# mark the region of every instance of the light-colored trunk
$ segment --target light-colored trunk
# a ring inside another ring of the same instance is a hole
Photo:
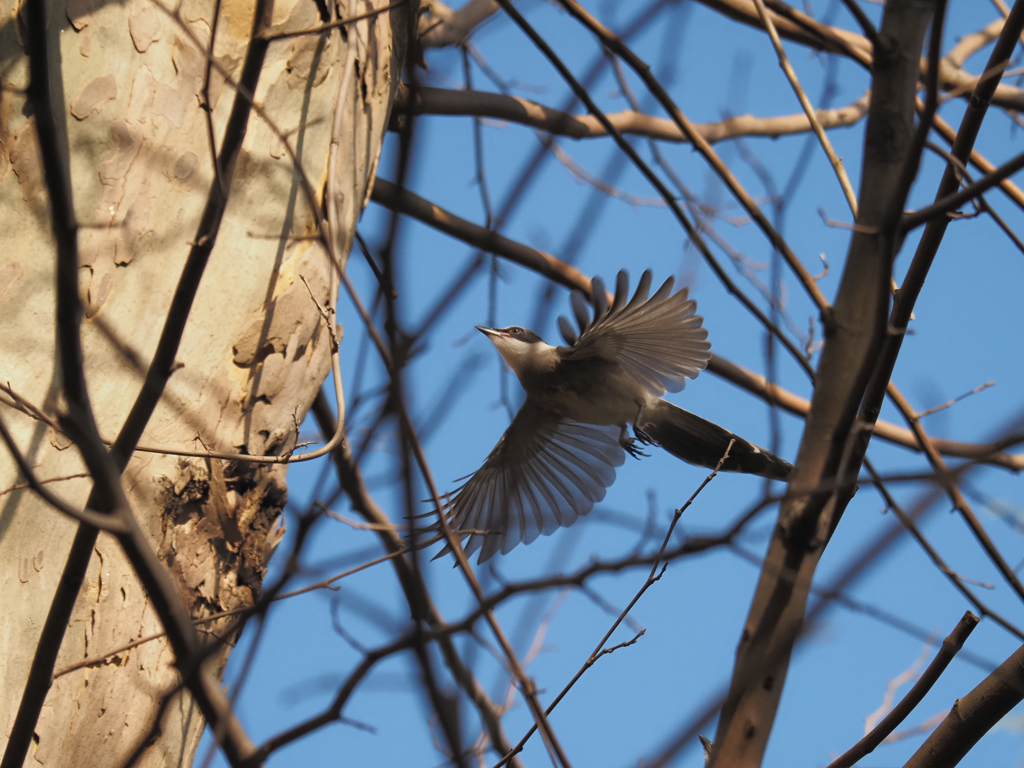
[[[148,0],[51,2],[51,37],[62,82],[81,254],[80,287],[87,314],[82,331],[91,401],[104,439],[114,439],[138,393],[214,176],[202,98],[206,53],[211,33],[215,0],[184,0],[176,18]],[[223,222],[176,359],[179,364],[140,444],[171,449],[283,454],[294,448],[300,423],[330,367],[330,334],[313,300],[330,307],[331,266],[325,250],[311,238],[315,221],[281,138],[256,113],[252,114]],[[374,172],[404,56],[408,19],[405,5],[347,28],[272,42],[255,98],[295,150],[317,195],[325,190],[332,131],[338,138],[337,185],[340,252],[347,254]],[[138,452],[124,473],[124,485],[152,545],[179,581],[182,598],[196,617],[253,604],[278,537],[286,492],[284,467]],[[0,1],[0,381],[53,417],[61,408],[60,378],[55,359],[54,250],[37,140],[24,96],[28,73],[16,0]],[[177,682],[168,645],[159,639],[57,678],[46,699],[26,765],[116,767],[150,730],[161,699]],[[29,666],[77,524],[15,485],[23,482],[5,448],[0,451],[0,753],[10,734]],[[101,533],[57,662],[57,670],[163,629],[115,539]],[[47,425],[0,403],[0,413],[40,479],[72,504],[83,505],[91,487],[77,449]],[[178,695],[167,709],[161,732],[139,765],[189,765],[204,724],[188,695]],[[237,79],[252,26],[253,1],[223,0],[214,48],[215,61]],[[274,31],[307,29],[321,23],[313,0],[276,0]],[[214,69],[209,93],[218,144],[235,92]],[[386,4],[385,0],[342,0],[342,18]],[[238,625],[225,620],[202,628],[230,640]],[[339,122],[334,119],[337,99],[344,99]],[[224,644],[217,660],[225,664],[229,646]]]

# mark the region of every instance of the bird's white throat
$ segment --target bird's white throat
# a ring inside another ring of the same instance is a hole
[[[553,368],[558,359],[556,348],[541,341],[527,342],[507,336],[490,336],[491,340],[497,348],[503,358],[516,374],[521,382],[535,375]]]

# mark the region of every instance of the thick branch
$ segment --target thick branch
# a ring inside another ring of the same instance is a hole
[[[1022,646],[971,692],[955,701],[949,714],[907,763],[903,768],[949,768],[956,765],[984,735],[1024,698],[1024,646]]]
[[[860,459],[844,469],[844,449],[886,331],[894,232],[882,232],[882,224],[904,206],[899,184],[913,148],[915,96],[919,61],[926,29],[938,4],[926,2],[888,3],[878,39],[887,45],[873,60],[872,101],[867,124],[858,223],[853,238],[833,311],[826,315],[826,342],[819,367],[812,404],[790,486],[790,495],[784,500],[737,653],[730,691],[720,717],[711,766],[759,766],[774,722],[794,643],[800,633],[813,574],[828,538],[853,493],[850,487],[835,493],[818,491],[859,467]]]
[[[860,420],[867,428],[876,420],[897,359],[912,311],[945,233],[950,219],[942,217],[929,219],[887,322],[887,332],[860,410]],[[990,78],[979,83],[972,95],[951,150],[951,155],[963,164],[969,158],[975,141],[998,83],[998,78]],[[1024,28],[1024,0],[1017,0],[991,53],[986,70],[1001,72],[1016,46],[1018,38]],[[1024,587],[988,539],[954,486],[948,488],[958,508],[965,517],[995,564],[1019,595],[1024,595]],[[936,194],[936,200],[943,200],[956,192],[960,184],[959,175],[950,163],[946,169]],[[922,443],[934,467],[944,466],[934,449],[928,447],[928,441],[922,437]],[[865,431],[859,438],[855,451],[863,454],[870,433]],[[895,402],[905,413],[908,407],[896,396]],[[919,430],[919,425],[912,423],[912,427]]]

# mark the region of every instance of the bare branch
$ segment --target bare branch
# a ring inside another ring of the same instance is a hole
[[[938,219],[948,220],[947,214],[951,213],[998,184],[1024,167],[1024,152],[1014,158],[977,181],[956,192],[937,199],[932,205],[909,214],[904,217],[902,224],[903,231],[908,232],[919,226]]]
[[[857,206],[856,195],[842,162],[834,150],[817,118],[809,99],[800,84],[796,74],[789,62],[776,29],[764,4],[764,0],[754,0],[758,13],[775,49],[781,67],[798,98],[810,124],[835,172],[854,218],[857,216]]]
[[[414,99],[403,85],[396,100],[395,111],[425,115],[475,116],[507,121],[529,126],[556,135],[577,139],[604,137],[609,135],[600,121],[592,115],[574,115],[516,96],[480,91],[418,87]],[[739,137],[776,137],[807,133],[812,127],[805,113],[771,117],[742,115],[715,122],[693,124],[693,131],[709,144]],[[690,140],[671,119],[656,117],[632,110],[606,114],[610,124],[623,135],[636,135],[669,142],[686,143]],[[866,116],[871,96],[866,92],[862,97],[845,107],[812,111],[819,124],[826,129],[853,125]]]
[[[956,700],[950,712],[906,764],[904,768],[930,768],[934,766],[955,766],[980,739],[1004,716],[1024,698],[1024,646],[1022,646],[992,673],[968,694]]]
[[[957,626],[944,640],[941,648],[931,663],[912,688],[894,708],[867,734],[844,754],[830,764],[827,768],[849,768],[864,756],[872,752],[913,710],[929,691],[961,648],[980,621],[978,617],[968,611],[959,622]]]
[[[941,404],[917,413],[915,418],[919,419],[924,417],[949,408],[969,397],[995,385],[995,381],[990,381],[976,387],[969,391],[947,401]]]
[[[559,260],[551,255],[518,243],[496,232],[474,224],[458,217],[405,189],[400,189],[392,183],[378,177],[375,181],[371,197],[373,201],[422,221],[439,230],[477,246],[483,251],[497,254],[543,275],[568,288],[585,286],[584,290],[589,294],[590,282],[578,269]]]

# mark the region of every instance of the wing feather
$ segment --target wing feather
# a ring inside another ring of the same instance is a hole
[[[589,513],[596,502],[604,498],[606,488],[615,480],[615,468],[624,462],[625,453],[618,441],[619,427],[588,425],[561,418],[528,400],[482,466],[453,496],[447,509],[452,529],[461,531],[467,556],[479,551],[478,563],[484,562],[498,552],[507,553],[520,542],[528,544],[538,537],[574,523],[578,517]],[[438,557],[451,550],[446,545]]]
[[[546,480],[542,475],[537,466],[527,465],[527,473],[529,482],[527,487],[531,495],[535,500],[536,506],[542,517],[542,535],[549,535],[563,525],[563,518],[562,509],[564,502],[554,495]]]
[[[616,283],[616,291],[612,309],[617,310],[621,309],[628,301],[628,293],[629,281],[627,271],[623,269],[618,272]]]
[[[527,466],[523,472],[523,481],[521,485],[522,491],[521,495],[524,505],[527,510],[527,517],[533,520],[531,530],[536,530],[536,534],[529,541],[524,537],[523,544],[529,544],[540,534],[548,535],[549,532],[545,530],[548,526],[549,515],[545,514],[545,506],[538,497],[535,482]]]
[[[539,461],[530,465],[535,472],[539,481],[538,486],[543,489],[551,505],[552,516],[558,526],[566,527],[572,524],[577,518],[573,503],[573,492],[564,477],[557,472],[546,461]]]
[[[579,300],[574,297],[572,304],[582,331],[567,355],[568,360],[598,357],[621,364],[624,370],[653,395],[659,397],[666,392],[678,392],[685,386],[686,380],[694,378],[705,368],[710,357],[710,344],[700,316],[696,315],[696,302],[689,298],[685,288],[673,294],[674,279],[670,278],[648,299],[652,278],[649,270],[644,272],[633,298],[625,302],[627,279],[623,270],[618,275],[615,299],[611,308],[595,314],[593,321],[586,323],[579,316],[581,308]]]
[[[515,484],[511,482],[513,473],[503,472],[498,477],[497,485],[500,489],[500,495],[495,494],[495,504],[492,508],[492,518],[496,512],[500,517],[500,509],[497,504],[502,504],[507,511],[505,516],[506,528],[501,547],[502,554],[506,554],[509,547],[509,541],[522,541],[528,534],[524,521],[520,494],[514,491]],[[488,528],[489,533],[494,529]]]
[[[591,280],[591,296],[594,309],[595,317],[599,317],[606,313],[609,309],[606,290],[603,281],[600,277],[596,276]]]
[[[567,344],[571,345],[575,344],[578,338],[578,334],[567,318],[563,316],[559,316],[558,321],[559,329]]]
[[[573,312],[581,333],[587,330],[589,323],[589,313],[585,298],[582,292],[578,290],[574,290],[571,294],[570,301]]]

